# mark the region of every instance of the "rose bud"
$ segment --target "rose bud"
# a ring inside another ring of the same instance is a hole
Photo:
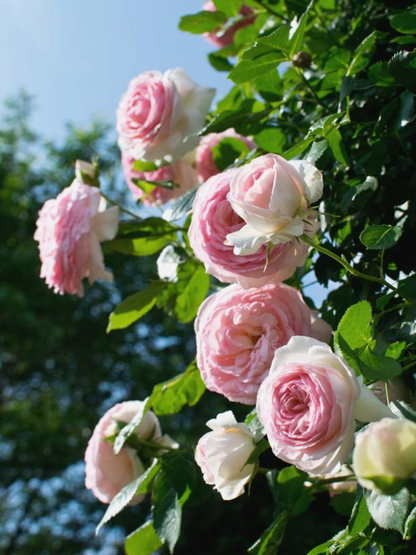
[[[75,165],[75,176],[78,181],[87,185],[99,186],[99,182],[98,180],[99,174],[98,167],[92,163],[81,160],[76,160]]]
[[[63,190],[56,198],[46,201],[40,212],[36,223],[37,229],[34,235],[34,239],[39,242],[40,259],[42,263],[40,276],[44,278],[49,287],[54,288],[54,292],[76,294],[82,298],[84,292],[82,281],[87,276],[90,285],[98,279],[113,281],[113,274],[104,268],[104,261],[100,242],[113,239],[117,233],[119,216],[118,207],[112,207],[106,210],[106,203],[98,188],[89,186],[75,179],[71,185]]]
[[[331,327],[314,314],[304,301],[299,291],[289,286],[281,284],[268,284],[259,288],[243,289],[237,285],[231,285],[212,295],[203,302],[199,309],[195,324],[197,347],[197,362],[200,369],[202,378],[207,388],[223,395],[232,401],[255,405],[258,389],[268,374],[276,349],[287,344],[290,338],[296,335],[310,336],[323,341],[329,341],[331,334]]]
[[[204,435],[199,441],[196,449],[195,458],[203,473],[203,477],[206,483],[213,486],[221,495],[224,500],[230,500],[244,494],[244,486],[250,481],[256,464],[246,464],[255,448],[254,436],[246,424],[237,422],[232,412],[228,411],[220,414],[214,419],[208,421],[207,425],[212,431]]]
[[[187,138],[196,133],[203,127],[210,105],[215,93],[215,89],[201,87],[194,83],[181,68],[166,71],[163,75],[157,71],[149,71],[142,73],[131,81],[126,92],[122,97],[117,112],[117,130],[119,134],[119,146],[136,160],[155,161],[166,160],[170,162],[178,159],[196,147],[199,141],[198,137]]]
[[[355,449],[353,455],[353,468],[358,481],[365,489],[377,489],[390,494],[395,493],[405,485],[405,481],[410,478],[416,479],[416,423],[406,419],[385,418],[370,425],[357,435]]]
[[[86,470],[86,478],[85,482],[86,488],[91,489],[96,498],[105,503],[110,503],[115,496],[128,484],[145,472],[146,466],[150,466],[152,460],[142,461],[136,449],[125,445],[116,456],[110,439],[120,432],[120,423],[128,424],[133,418],[142,406],[143,401],[129,401],[115,405],[105,413],[96,426],[90,440],[85,454]],[[148,411],[134,433],[134,437],[167,446],[166,436],[161,437],[161,429],[158,419],[152,411]],[[134,505],[144,500],[144,494],[137,494],[129,504]]]
[[[200,182],[204,182],[214,175],[220,173],[220,171],[215,164],[213,156],[212,149],[222,140],[228,138],[238,139],[247,145],[250,151],[256,146],[252,139],[236,133],[234,129],[229,129],[220,133],[211,133],[203,137],[196,151],[196,164],[198,175]]]
[[[280,156],[269,154],[255,159],[238,170],[231,179],[228,197],[233,209],[246,223],[242,228],[227,235],[227,243],[233,246],[236,255],[247,255],[255,253],[266,243],[275,245],[287,242],[306,233],[315,233],[317,225],[316,220],[316,212],[311,211],[309,206],[321,197],[323,189],[322,173],[309,162],[301,160],[293,160],[289,162]]]
[[[244,227],[244,222],[233,209],[227,197],[230,189],[230,182],[239,170],[231,169],[212,177],[203,184],[197,192],[193,207],[193,215],[189,233],[189,240],[196,257],[204,263],[206,271],[224,283],[237,282],[243,287],[251,287],[260,286],[269,282],[281,282],[292,276],[296,268],[303,265],[307,257],[308,247],[303,241],[293,240],[276,245],[267,255],[267,246],[263,245],[256,252],[246,256],[239,256],[235,254],[232,246],[225,244],[226,238],[230,233],[237,232]]]
[[[292,63],[294,66],[303,69],[309,69],[311,65],[312,61],[312,56],[309,52],[299,51],[293,56]]]
[[[353,447],[355,426],[355,419],[365,422],[375,421],[385,416],[393,416],[392,412],[372,394],[343,359],[333,353],[329,346],[314,339],[306,337],[292,337],[286,346],[277,349],[269,374],[260,387],[257,398],[257,414],[263,425],[273,452],[277,457],[311,474],[324,474],[337,472],[342,464],[346,462]]]

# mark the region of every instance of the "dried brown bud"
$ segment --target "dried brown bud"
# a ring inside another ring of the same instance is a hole
[[[312,60],[312,55],[308,52],[302,51],[298,51],[294,56],[292,60],[292,64],[296,67],[298,67],[302,69],[306,69],[310,68]]]

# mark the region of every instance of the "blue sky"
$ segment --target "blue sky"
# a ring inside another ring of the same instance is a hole
[[[35,130],[49,138],[62,137],[65,122],[70,121],[80,125],[87,124],[93,115],[99,115],[115,123],[115,112],[120,96],[126,89],[130,79],[145,70],[158,69],[162,71],[180,65],[198,84],[216,87],[223,96],[232,84],[221,74],[212,69],[205,55],[214,48],[200,36],[180,32],[177,27],[180,16],[199,11],[204,0],[0,0],[0,100],[15,93],[21,86],[36,97],[36,112],[32,121]]]

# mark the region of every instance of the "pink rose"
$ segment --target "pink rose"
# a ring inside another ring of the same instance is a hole
[[[226,31],[217,30],[203,34],[204,38],[216,46],[220,48],[233,44],[235,34],[238,30],[254,23],[256,17],[247,17],[254,13],[249,7],[243,4],[239,13],[242,18],[241,20],[232,25]],[[208,0],[203,5],[202,9],[206,11],[216,11],[216,6],[212,0]]]
[[[91,489],[96,498],[105,503],[110,503],[121,489],[145,472],[146,469],[136,450],[129,447],[123,447],[119,454],[115,456],[113,445],[104,439],[115,435],[120,431],[119,422],[129,423],[140,409],[142,401],[129,401],[115,405],[105,413],[96,426],[90,440],[85,454],[86,470],[86,477],[85,484],[87,489]],[[153,412],[148,411],[134,433],[139,438],[155,442],[161,439],[161,431],[158,419]],[[140,503],[144,498],[144,494],[137,494],[129,504],[134,505]]]
[[[311,336],[322,341],[330,341],[331,327],[320,319],[315,317],[297,290],[289,286],[281,284],[269,284],[260,288],[244,289],[237,285],[232,285],[208,297],[200,307],[195,324],[197,347],[197,361],[204,382],[209,390],[222,394],[230,400],[247,404],[255,404],[260,385],[268,375],[276,349],[288,343],[289,339],[295,335]]]
[[[274,245],[287,242],[308,232],[314,234],[316,230],[316,213],[310,210],[309,206],[321,197],[323,189],[322,173],[308,161],[296,160],[288,162],[279,155],[269,154],[254,159],[248,164],[241,167],[231,180],[228,198],[235,212],[245,221],[246,225],[240,229],[227,235],[227,243],[233,245],[236,255],[255,254],[265,242]]]
[[[203,473],[204,481],[215,488],[221,495],[224,500],[231,500],[243,494],[245,485],[249,482],[255,469],[255,464],[246,464],[255,447],[254,436],[246,424],[237,422],[232,412],[228,411],[207,422],[207,426],[213,430],[203,436],[199,441],[196,449],[195,458]]]
[[[164,166],[157,170],[152,172],[139,172],[132,169],[134,158],[130,156],[127,152],[122,152],[122,164],[127,184],[135,199],[142,199],[144,205],[162,204],[183,194],[197,185],[198,181],[196,172],[193,167],[182,159],[169,166]],[[151,195],[154,201],[144,195],[142,189],[133,183],[132,178],[142,179],[152,181],[172,181],[180,186],[172,189],[158,186],[152,191]]]
[[[329,346],[314,339],[305,337],[292,337],[287,345],[277,350],[269,374],[260,387],[257,399],[257,414],[263,425],[274,454],[279,458],[311,474],[323,474],[337,472],[348,458],[354,442],[355,419],[365,422],[370,422],[392,414],[390,410],[369,391],[356,377],[354,372],[343,359],[334,354]]]
[[[207,272],[225,283],[236,282],[245,287],[260,286],[271,281],[277,282],[286,280],[293,274],[296,268],[303,265],[307,257],[308,247],[302,240],[298,243],[296,239],[290,242],[278,245],[271,250],[266,269],[266,245],[262,246],[258,251],[250,255],[242,256],[236,255],[233,251],[233,247],[225,244],[227,235],[237,231],[244,227],[244,222],[233,209],[227,198],[231,180],[237,173],[238,169],[232,169],[211,178],[202,185],[198,191],[194,202],[192,222],[189,231],[189,240],[196,257],[204,263]]]
[[[187,139],[188,135],[196,133],[202,128],[216,89],[200,87],[192,81],[181,68],[166,71],[163,75],[157,71],[149,71],[142,73],[130,82],[127,92],[122,96],[117,112],[117,130],[119,134],[119,145],[122,150],[127,152],[136,159],[141,160],[153,161],[165,159],[169,161],[179,159],[187,152],[196,147],[199,141],[197,137]]]
[[[229,129],[220,133],[211,133],[203,137],[196,151],[196,163],[198,175],[200,182],[204,182],[209,178],[221,172],[220,171],[215,164],[212,152],[212,150],[222,139],[229,138],[233,138],[238,139],[246,144],[251,151],[256,146],[254,142],[251,138],[243,136],[235,132],[235,129]]]
[[[53,287],[55,292],[74,294],[82,297],[84,293],[82,281],[86,276],[91,284],[99,278],[108,281],[112,281],[113,277],[112,273],[105,270],[103,257],[100,242],[113,239],[117,233],[119,216],[118,207],[112,207],[105,211],[105,201],[101,196],[98,188],[86,185],[75,179],[72,184],[61,192],[56,199],[47,200],[39,213],[36,230],[34,237],[39,243],[40,258],[42,263],[40,276],[45,278],[48,287]]]

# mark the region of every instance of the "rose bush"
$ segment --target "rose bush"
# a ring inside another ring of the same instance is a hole
[[[330,340],[331,328],[324,321],[314,316],[297,290],[282,284],[269,284],[259,288],[243,289],[237,285],[229,286],[205,300],[199,309],[195,324],[197,347],[197,361],[202,377],[207,388],[223,395],[232,401],[247,404],[255,404],[258,389],[268,374],[276,349],[287,344],[290,338],[296,335],[310,336],[326,342]]]
[[[196,449],[195,460],[201,468],[205,482],[214,486],[224,500],[231,500],[243,494],[245,485],[249,482],[255,468],[255,464],[246,464],[255,447],[254,436],[245,424],[237,422],[232,412],[228,411],[207,422],[207,426],[213,430],[203,436],[199,441]]]
[[[253,23],[255,19],[253,12],[247,5],[243,4],[241,7],[239,12],[241,19],[224,30],[216,30],[212,32],[207,32],[203,34],[204,38],[214,45],[220,48],[228,46],[233,43],[235,33],[240,29],[244,28],[244,27]],[[216,6],[212,0],[208,0],[203,5],[203,10],[208,11],[216,11]]]
[[[117,131],[119,135],[119,145],[122,151],[126,152],[137,160],[156,161],[165,159],[169,161],[177,160],[197,146],[199,141],[196,137],[188,138],[188,136],[197,132],[201,129],[215,92],[214,89],[201,87],[194,83],[181,68],[166,71],[163,75],[157,71],[148,71],[141,74],[131,81],[126,92],[122,97],[117,112]]]

